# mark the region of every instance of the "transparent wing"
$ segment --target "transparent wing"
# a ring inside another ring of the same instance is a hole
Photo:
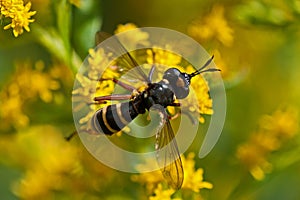
[[[182,163],[180,156],[180,155],[173,130],[169,120],[167,118],[164,127],[157,134],[156,138],[156,142],[157,160],[160,168],[164,177],[167,181],[169,185],[173,188],[177,190],[181,188],[183,181],[184,177],[184,173]]]
[[[149,83],[149,79],[148,77],[143,71],[136,60],[133,57],[121,43],[117,37],[116,35],[112,36],[107,33],[103,32],[97,32],[96,35],[96,43],[97,45],[106,40],[107,38],[106,48],[113,53],[120,54],[120,60],[122,61],[122,65],[118,66],[120,72],[121,70],[122,72],[123,73],[127,73],[129,71],[131,72],[126,75],[129,76],[131,80],[132,79],[137,79],[144,82]]]

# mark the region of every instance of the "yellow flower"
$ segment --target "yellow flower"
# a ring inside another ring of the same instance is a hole
[[[119,174],[112,169],[102,164],[97,160],[80,144],[76,142],[66,142],[63,136],[67,133],[51,125],[42,125],[40,126],[31,126],[16,133],[12,134],[1,134],[0,145],[0,162],[10,168],[16,169],[21,173],[19,177],[12,182],[12,192],[20,199],[55,199],[59,196],[65,198],[72,196],[87,197],[87,199],[91,199],[87,191],[91,192],[98,195],[96,199],[104,196],[99,197],[99,192],[105,191],[105,188],[116,179]],[[100,179],[91,177],[102,177]]]
[[[134,24],[132,23],[129,23],[125,24],[119,24],[114,32],[116,34],[136,29],[134,33],[136,34],[131,34],[123,35],[121,42],[124,41],[130,41],[130,47],[126,47],[129,48],[134,49],[138,46],[136,45],[143,45],[148,46],[149,44],[148,37],[149,39],[149,34],[139,29],[136,28],[138,27]],[[128,44],[128,42],[125,43]]]
[[[267,173],[271,171],[271,165],[266,159],[267,152],[255,145],[250,143],[246,143],[244,144],[239,146],[236,153],[237,158],[245,165],[253,177],[257,180],[263,180],[265,177],[265,173]]]
[[[89,52],[88,62],[87,75],[89,79],[94,80],[98,80],[101,73],[103,73],[104,70],[108,70],[113,68],[111,67],[108,68],[108,64],[111,64],[109,59],[111,56],[112,55],[108,52],[103,52],[105,51],[101,48],[97,48],[99,49],[90,49]],[[104,78],[116,78],[118,74],[116,73],[112,70],[109,71],[111,73],[109,77],[101,77]],[[105,72],[107,75],[108,71]]]
[[[215,5],[212,9],[211,13],[208,15],[204,17],[193,22],[188,28],[188,32],[191,36],[200,41],[206,41],[215,38],[220,41],[223,45],[227,46],[231,46],[233,42],[233,30],[228,24],[224,16],[224,7],[220,5]]]
[[[49,70],[49,72],[50,76],[56,79],[59,79],[65,82],[65,84],[69,84],[73,85],[74,81],[73,75],[72,72],[69,67],[66,66],[59,63],[55,63]]]
[[[266,131],[271,132],[276,137],[280,140],[285,140],[294,137],[297,132],[299,128],[298,121],[298,113],[296,108],[292,107],[286,107],[288,108],[283,108],[276,111],[271,115],[266,115],[261,118],[260,123],[261,128],[265,130]]]
[[[12,164],[17,164],[17,166],[24,170],[24,176],[14,183],[13,188],[12,188],[15,194],[22,199],[52,199],[46,197],[53,197],[53,191],[64,191],[68,184],[70,184],[68,177],[71,176],[75,177],[81,174],[81,166],[80,161],[78,158],[78,152],[77,148],[64,140],[60,131],[53,126],[45,125],[37,126],[31,127],[23,131],[6,138],[1,137],[0,144],[0,148],[1,158],[8,160]],[[8,156],[6,152],[11,152],[14,156]]]
[[[141,183],[141,184],[146,186],[146,189],[148,193],[151,193],[157,186],[157,185],[163,181],[164,181],[164,179],[160,170],[156,170],[156,171],[149,172],[138,174],[140,175],[132,175],[131,178],[132,181]],[[149,165],[150,166],[157,165],[157,161],[155,160],[150,160],[150,159],[144,164],[139,165],[135,168],[139,171],[145,171],[142,169],[147,169]]]
[[[88,62],[86,68],[83,73],[79,73],[76,75],[76,79],[79,84],[72,92],[72,100],[74,104],[73,111],[76,112],[80,112],[82,109],[87,108],[89,109],[85,114],[79,121],[80,124],[82,124],[82,128],[86,129],[85,125],[91,118],[97,109],[111,104],[109,101],[105,104],[94,104],[94,97],[104,96],[109,95],[113,92],[115,87],[115,83],[111,80],[103,81],[99,81],[100,78],[105,79],[109,79],[118,78],[120,75],[118,68],[113,65],[113,63],[109,63],[110,61],[109,59],[111,55],[109,52],[105,52],[101,47],[97,49],[90,49],[89,52]]]
[[[42,61],[38,61],[35,65],[35,69],[31,69],[31,68],[28,64],[24,63],[24,66],[18,66],[15,79],[14,81],[20,86],[25,94],[26,97],[31,98],[38,96],[45,102],[47,103],[52,101],[53,99],[52,91],[60,88],[60,85],[58,81],[53,79],[49,73],[43,71],[44,69],[44,64]],[[27,89],[25,91],[25,88],[29,88]]]
[[[21,34],[23,33],[23,29],[24,29],[28,32],[30,31],[29,24],[30,23],[34,22],[34,19],[29,19],[34,15],[35,15],[36,11],[30,11],[31,7],[31,2],[28,2],[24,7],[24,2],[21,0],[4,0],[0,1],[0,11],[3,16],[11,19],[11,23],[5,26],[4,29],[6,30],[12,27],[14,36],[17,37]]]
[[[175,192],[173,189],[167,189],[165,190],[163,189],[161,184],[158,184],[157,188],[154,191],[155,196],[151,196],[150,195],[149,200],[176,200],[172,198],[171,199],[171,195]],[[181,199],[177,198],[175,199],[179,200]]]
[[[48,73],[44,71],[44,63],[40,61],[35,63],[35,68],[33,69],[30,64],[25,62],[17,64],[17,68],[15,73],[12,77],[8,84],[3,87],[3,89],[0,93],[0,116],[2,121],[5,122],[2,128],[5,129],[9,128],[11,125],[15,128],[26,127],[29,123],[29,119],[24,112],[24,107],[26,102],[30,100],[35,100],[36,97],[38,97],[43,101],[47,103],[52,102],[54,95],[52,93],[60,88],[60,83],[55,79]]]
[[[112,54],[110,52],[106,52],[101,48],[96,49],[90,49],[89,52],[88,63],[85,70],[85,73],[79,73],[76,75],[76,79],[79,84],[77,88],[72,91],[72,100],[74,104],[73,108],[73,112],[79,112],[84,109],[88,108],[83,117],[79,121],[80,129],[85,130],[91,130],[91,127],[89,127],[89,121],[98,109],[102,108],[111,104],[111,101],[103,102],[95,102],[94,98],[108,95],[112,94],[115,88],[115,83],[111,80],[120,78],[120,73],[119,68],[115,65],[118,59],[110,63],[110,59],[109,59]],[[115,134],[120,137],[123,131],[128,132],[130,131],[130,127],[126,127],[120,131]],[[107,79],[104,81],[99,81],[99,79]],[[89,131],[90,134],[96,134],[98,133],[93,133]],[[113,102],[116,103],[116,101]]]
[[[181,57],[178,55],[172,53],[163,49],[155,47],[151,48],[153,49],[149,49],[146,51],[147,55],[147,63],[151,64],[155,63],[160,64],[166,66],[170,66],[170,67],[178,65],[181,61]],[[169,49],[172,47],[168,46],[163,48],[167,49]]]
[[[213,187],[214,186],[210,183],[205,181],[203,181],[203,172],[204,172],[202,168],[195,170],[195,162],[194,160],[195,154],[194,152],[190,152],[185,160],[184,156],[181,157],[182,159],[184,171],[184,181],[182,187],[184,189],[189,189],[197,193],[201,190],[199,189],[212,189]]]
[[[16,129],[17,129],[28,125],[30,120],[29,119],[27,115],[23,113],[24,100],[22,98],[20,94],[14,94],[13,96],[9,90],[8,93],[3,91],[0,95],[1,100],[0,103],[0,115],[2,123],[1,124],[1,129],[8,130],[12,124]],[[16,85],[12,84],[11,89]],[[17,85],[17,91],[19,89]]]
[[[191,154],[190,152],[185,160],[185,156],[181,156],[184,172],[184,181],[182,187],[182,189],[186,189],[191,190],[196,193],[199,193],[200,189],[212,189],[213,185],[209,182],[203,181],[203,169],[199,168],[200,169],[195,170],[195,163],[194,159],[195,155],[192,151]],[[161,173],[162,172],[158,170],[156,171],[144,173],[138,175],[134,175],[131,177],[133,181],[138,182],[144,185],[146,185],[147,192],[150,193],[154,191],[158,197],[157,196],[157,200],[159,197],[163,198],[170,198],[170,194],[171,195],[176,191],[172,189],[166,190],[162,190],[162,188],[161,183],[165,181]],[[153,160],[148,162],[144,165],[139,165],[136,170],[143,171],[140,169],[142,169],[150,165],[156,165],[155,160]],[[156,195],[155,197],[151,197],[156,200]],[[162,196],[165,195],[167,196]]]
[[[116,34],[130,30],[136,29],[138,28],[135,24],[131,23],[126,23],[128,24],[121,24],[117,25],[117,27],[115,31],[113,32]]]
[[[73,101],[80,101],[84,100],[83,102],[87,103],[91,103],[93,100],[96,90],[96,85],[98,81],[96,80],[92,80],[87,77],[83,75],[78,73],[76,76],[76,79],[80,85],[72,91],[73,97]],[[78,95],[78,98],[77,98],[73,95]]]
[[[213,103],[212,100],[209,95],[209,88],[206,82],[202,77],[202,76],[197,75],[199,76],[192,77],[194,78],[191,81],[191,86],[193,89],[195,93],[197,99],[196,100],[198,103],[198,105],[194,103],[193,104],[194,100],[192,98],[188,98],[187,101],[190,106],[189,105],[189,109],[192,113],[194,109],[199,115],[199,121],[200,123],[204,123],[204,118],[202,115],[206,114],[207,115],[211,115],[213,114],[212,103]],[[188,66],[186,70],[188,72],[186,73],[191,73],[195,70],[192,66]]]
[[[259,126],[257,131],[253,133],[248,141],[238,147],[236,154],[237,157],[245,166],[256,180],[263,180],[266,173],[270,173],[272,170],[272,164],[268,160],[268,156],[273,152],[279,150],[282,145],[285,141],[294,137],[298,131],[299,127],[298,126],[299,121],[298,117],[298,113],[296,109],[292,107],[288,107],[284,109],[281,108],[277,110],[271,115],[265,115],[260,118]]]
[[[30,78],[31,80],[31,89],[32,91],[36,91],[39,96],[44,102],[48,103],[52,101],[53,99],[52,91],[60,88],[60,85],[58,81],[52,79],[48,73],[41,73],[44,67],[44,64],[41,62],[39,62],[35,65],[41,65],[39,69],[33,71]]]

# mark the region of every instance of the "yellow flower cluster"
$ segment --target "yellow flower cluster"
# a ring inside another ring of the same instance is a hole
[[[119,74],[117,70],[114,66],[108,66],[109,59],[110,55],[105,53],[103,49],[99,48],[97,49],[89,49],[89,55],[87,65],[84,73],[79,73],[76,75],[76,79],[79,84],[77,88],[75,88],[72,92],[73,97],[73,101],[76,105],[73,109],[74,112],[78,112],[84,107],[89,107],[90,111],[80,120],[79,124],[84,124],[89,121],[95,111],[100,108],[101,104],[99,105],[94,104],[94,97],[98,96],[102,96],[109,95],[113,92],[115,83],[111,81],[99,81],[100,76],[102,72],[101,78],[106,79],[118,78]],[[101,106],[106,106],[109,104],[105,104]]]
[[[192,78],[191,83],[191,87],[192,87],[194,91],[194,95],[196,95],[196,99],[191,98],[187,98],[187,102],[182,104],[183,108],[187,107],[191,113],[192,112],[196,113],[200,116],[199,117],[198,119],[200,123],[204,123],[205,121],[203,115],[212,115],[213,113],[212,104],[212,100],[209,95],[209,88],[206,82],[202,77],[202,76],[199,75]],[[192,73],[196,70],[190,65],[184,70],[188,73]],[[199,102],[197,103],[194,102]]]
[[[132,23],[128,23],[126,24],[121,24],[117,25],[117,27],[115,31],[113,32],[116,34],[127,31],[139,28],[134,24]]]
[[[205,41],[214,39],[215,38],[224,45],[227,46],[231,46],[233,42],[233,30],[228,24],[224,16],[224,7],[220,5],[215,5],[212,9],[211,13],[204,17],[200,19],[194,21],[188,28],[188,33],[197,40],[201,41]]]
[[[12,27],[14,36],[17,37],[21,34],[23,33],[23,29],[24,29],[28,32],[30,31],[29,24],[30,23],[34,22],[34,19],[31,19],[32,16],[35,15],[36,11],[30,11],[31,7],[31,2],[28,2],[24,7],[24,3],[23,0],[1,0],[0,3],[0,14],[6,18],[9,18],[11,21],[11,23],[5,26],[4,29],[6,30]]]
[[[93,98],[98,95],[98,91],[100,96],[109,95],[113,90],[114,83],[108,82],[99,82],[100,76],[103,72],[102,77],[107,79],[112,78],[118,78],[118,73],[113,66],[107,67],[108,63],[109,55],[106,55],[103,49],[100,48],[96,50],[90,48],[89,53],[88,62],[85,70],[86,72],[77,74],[76,79],[79,83],[81,85],[73,90],[72,94],[79,97],[84,98],[78,100],[85,100],[82,102],[89,103],[93,102]]]
[[[24,170],[24,175],[17,181],[13,185],[13,190],[16,195],[22,199],[53,199],[54,195],[53,190],[60,191],[65,191],[70,184],[70,180],[68,180],[68,176],[72,175],[74,177],[78,176],[81,172],[81,165],[78,156],[77,148],[64,140],[62,133],[52,126],[47,125],[37,126],[31,127],[22,132],[6,138],[4,136],[0,141],[0,150],[1,158],[7,158],[7,152],[10,152],[9,159],[12,164],[17,164],[17,166],[22,166],[21,170]]]
[[[128,34],[124,36],[126,37],[122,37],[123,40],[130,41],[130,47],[127,48],[133,48],[137,46],[138,45],[149,45],[148,37],[149,39],[149,37],[148,33],[144,32],[141,30],[136,30],[135,34]],[[116,34],[131,30],[139,28],[134,24],[132,23],[128,23],[126,24],[119,24],[114,32]],[[122,43],[122,40],[121,41]]]
[[[34,70],[29,63],[24,62],[17,65],[17,69],[15,73],[7,85],[3,87],[3,89],[0,94],[0,117],[2,121],[2,125],[1,129],[8,129],[11,125],[15,128],[25,127],[29,124],[29,120],[28,116],[24,112],[24,106],[26,102],[34,100],[37,96],[43,101],[47,103],[51,102],[53,99],[53,91],[60,89],[60,83],[52,76],[57,76],[57,73],[48,73],[43,71],[44,63],[39,60],[35,65]]]
[[[261,180],[265,178],[265,173],[271,172],[272,168],[272,164],[267,160],[269,155],[273,152],[280,149],[284,142],[294,137],[298,131],[298,123],[299,123],[297,110],[291,107],[284,109],[280,109],[276,111],[271,115],[266,115],[261,117],[258,130],[252,134],[249,140],[245,143],[239,146],[236,153],[237,157],[247,168],[250,172],[253,177],[257,180]]]
[[[149,49],[146,51],[147,55],[147,56],[146,60],[148,64],[153,64],[155,63],[163,65],[167,67],[171,67],[174,66],[179,65],[181,61],[181,57],[180,56],[165,50],[164,49],[170,49],[173,47],[169,46],[167,46],[163,49],[155,47],[152,48],[154,49]],[[159,68],[155,70],[160,70]],[[164,71],[159,71],[162,72]]]
[[[179,198],[173,199],[175,198],[171,198],[171,195],[175,192],[174,189],[168,189],[164,190],[161,184],[158,184],[157,188],[154,191],[154,195],[156,196],[151,196],[150,195],[149,200],[172,200],[170,199],[175,200],[180,200]]]
[[[203,169],[199,168],[195,171],[195,163],[194,159],[196,153],[190,152],[187,157],[181,156],[184,172],[184,180],[182,188],[191,191],[195,193],[199,193],[201,189],[212,189],[213,185],[210,183],[203,180]],[[132,180],[146,186],[147,193],[152,194],[154,191],[155,196],[151,196],[150,199],[170,199],[175,190],[166,188],[163,188],[161,183],[164,181],[163,177],[160,171],[154,171],[152,172],[144,173],[137,175],[132,175]],[[144,165],[155,165],[154,161],[148,161],[150,162]],[[137,170],[143,169],[143,166],[138,166]],[[183,193],[186,190],[182,190]]]
[[[228,57],[232,57],[232,55],[228,55],[228,53],[233,51],[224,50],[224,48],[232,48],[234,40],[234,30],[229,24],[225,14],[225,7],[219,4],[215,4],[209,13],[194,20],[188,25],[187,30],[188,35],[192,37],[202,45],[204,45],[207,49],[210,48],[209,53],[214,56],[214,61],[218,67],[222,72],[222,76],[228,83],[233,85],[238,83],[243,77],[244,73],[242,70],[239,75],[239,73],[235,71],[228,69],[229,65],[228,62],[231,62],[230,66],[240,66],[240,63],[235,63],[231,60],[225,59]]]
[[[199,169],[195,170],[195,162],[194,160],[195,154],[196,153],[192,152],[188,154],[187,158],[186,158],[182,156],[182,160],[184,168],[184,181],[182,187],[184,189],[189,189],[197,193],[201,190],[199,189],[212,189],[213,187],[212,183],[204,181],[203,180],[203,174],[204,172],[202,168],[197,168]]]
[[[143,173],[136,175],[132,175],[131,178],[132,181],[141,183],[141,184],[146,186],[146,189],[147,193],[150,193],[154,191],[154,190],[161,181],[162,183],[164,179],[162,175],[161,171],[157,170],[155,171]],[[146,163],[136,166],[137,171],[143,171],[149,167],[147,166],[155,166],[157,165],[157,161],[154,159],[148,159]]]

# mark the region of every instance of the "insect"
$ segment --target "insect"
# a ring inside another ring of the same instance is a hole
[[[129,84],[117,79],[99,79],[99,81],[111,81],[128,91],[128,94],[113,94],[105,96],[98,96],[94,97],[94,102],[99,104],[104,103],[109,100],[122,100],[122,102],[105,106],[94,113],[89,122],[89,126],[92,132],[100,134],[112,135],[118,132],[135,119],[138,115],[143,114],[153,108],[158,112],[161,119],[161,128],[157,130],[155,147],[157,155],[158,166],[162,166],[161,170],[164,177],[170,186],[177,190],[181,188],[184,177],[184,173],[179,151],[176,141],[174,132],[170,122],[170,118],[166,110],[168,106],[180,107],[180,103],[176,103],[176,99],[183,99],[187,97],[189,93],[189,89],[192,78],[204,72],[212,72],[221,70],[214,68],[207,68],[213,59],[213,55],[202,67],[190,74],[181,71],[176,68],[170,68],[165,71],[161,80],[157,82],[153,82],[153,74],[155,70],[155,65],[152,66],[147,76],[134,58],[125,48],[118,39],[115,38],[113,46],[121,49],[123,53],[122,58],[128,64],[121,67],[123,72],[134,70],[134,76],[136,80],[146,83],[146,87],[141,90]],[[108,38],[99,31],[97,37],[102,38]]]

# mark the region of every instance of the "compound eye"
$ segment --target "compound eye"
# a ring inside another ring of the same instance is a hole
[[[180,75],[181,73],[178,69],[174,68],[169,68],[169,69],[165,71],[163,78],[168,80],[169,82],[173,82],[177,80],[177,79]]]
[[[176,84],[177,87],[186,87],[188,84],[186,80],[183,76],[179,76],[177,79]]]
[[[181,73],[178,69],[174,68],[170,68],[166,71],[165,72],[163,78],[168,80],[169,83],[172,87],[176,96],[178,99],[182,99],[186,97],[188,95],[189,91],[189,82],[188,77],[184,76],[186,75],[185,73]]]
[[[189,87],[179,87],[177,88],[176,88],[174,92],[177,98],[178,99],[182,99],[188,96],[189,92]]]

